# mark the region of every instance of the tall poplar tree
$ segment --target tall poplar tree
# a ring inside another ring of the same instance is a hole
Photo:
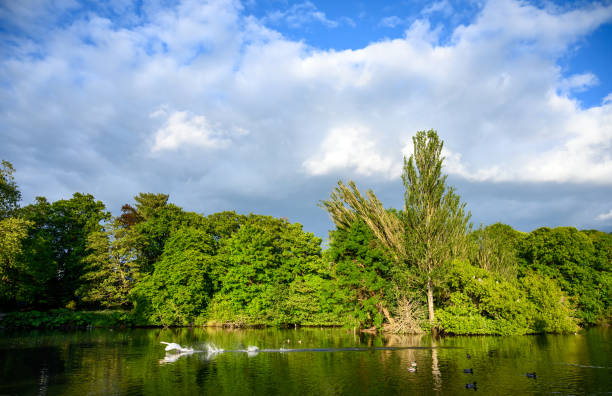
[[[404,169],[402,177],[405,188],[405,204],[403,220],[405,226],[408,261],[417,267],[426,283],[428,310],[430,324],[433,328],[435,318],[433,289],[437,271],[452,258],[465,252],[467,244],[467,234],[471,226],[469,222],[471,214],[465,210],[466,204],[461,202],[454,188],[446,185],[447,176],[442,174],[443,158],[441,154],[443,143],[433,129],[428,131],[419,131],[413,139],[414,152],[408,160],[404,160]]]

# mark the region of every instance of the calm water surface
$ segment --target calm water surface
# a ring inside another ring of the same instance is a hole
[[[0,395],[192,395],[201,394],[224,395],[329,395],[438,394],[457,395],[474,393],[475,389],[466,389],[466,384],[476,382],[479,394],[509,395],[532,394],[612,394],[612,331],[608,328],[595,328],[573,335],[562,336],[556,335],[509,337],[450,337],[434,339],[428,336],[388,337],[354,334],[341,329],[300,329],[294,330],[152,329],[116,330],[102,329],[74,332],[56,332],[0,333]],[[183,355],[167,354],[161,341],[175,342],[202,351]],[[417,361],[417,372],[408,371],[412,361]],[[259,347],[259,352],[245,352],[250,347]],[[536,372],[536,379],[526,377],[527,372]],[[473,368],[473,375],[462,371],[468,368]]]

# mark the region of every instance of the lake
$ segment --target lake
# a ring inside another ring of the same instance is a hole
[[[0,333],[0,395],[192,395],[201,394],[224,395],[259,395],[290,394],[295,395],[470,394],[474,392],[499,395],[538,394],[612,394],[612,332],[610,328],[593,328],[574,335],[549,335],[504,337],[482,336],[433,338],[429,336],[376,336],[339,329],[304,328],[283,330],[275,329],[231,330],[210,328],[178,329],[137,329],[121,330],[99,329],[72,332],[46,331]],[[173,342],[202,351],[184,354],[166,353],[160,341]],[[417,371],[410,372],[411,362],[417,362]],[[465,387],[476,382],[476,390]],[[536,378],[528,378],[527,373],[534,373]],[[474,373],[464,373],[470,367]]]

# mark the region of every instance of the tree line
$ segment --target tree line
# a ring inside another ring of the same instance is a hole
[[[414,138],[414,152],[404,163],[405,206],[400,210],[386,208],[371,189],[363,195],[352,181],[340,183],[320,206],[328,211],[336,227],[329,234],[329,247],[323,251],[321,239],[285,219],[228,211],[206,215],[190,212],[171,203],[167,194],[140,193],[113,218],[103,203],[89,194],[75,193],[71,198],[51,202],[40,196],[31,204],[20,206],[21,195],[14,179],[15,168],[5,160],[0,171],[0,307],[15,324],[24,318],[35,318],[39,324],[43,315],[110,310],[120,316],[123,324],[132,325],[343,326],[399,332],[437,331],[454,334],[523,334],[545,332],[574,332],[578,327],[609,323],[612,316],[612,234],[594,230],[578,230],[571,227],[539,228],[527,234],[500,223],[474,229],[464,203],[442,173],[442,142],[434,130],[418,132]]]

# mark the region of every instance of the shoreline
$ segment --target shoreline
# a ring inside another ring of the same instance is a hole
[[[289,324],[277,326],[269,324],[240,324],[211,321],[204,324],[175,325],[167,326],[161,325],[136,323],[134,318],[129,311],[110,310],[86,311],[73,311],[66,309],[59,310],[14,312],[0,312],[0,331],[61,330],[122,329],[169,329],[192,328],[211,328],[232,330],[263,329],[275,328],[279,329],[316,328],[341,328],[346,327],[338,324]],[[508,336],[554,334],[577,334],[581,331],[594,327],[610,327],[610,323],[601,323],[593,326],[583,327],[572,333],[555,333],[537,332],[521,334],[502,335],[493,333],[481,333],[459,334],[440,331],[435,337],[474,336]],[[384,329],[347,327],[347,331],[363,334],[392,336],[393,335],[432,335],[427,330],[420,333],[394,333]]]

